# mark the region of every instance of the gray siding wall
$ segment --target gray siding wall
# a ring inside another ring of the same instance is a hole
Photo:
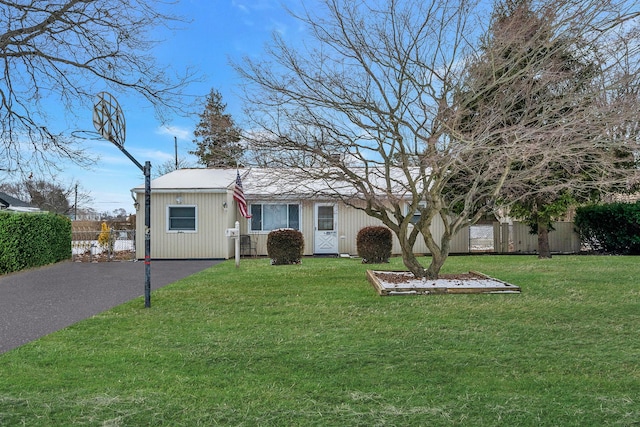
[[[233,241],[225,236],[225,230],[234,226],[236,213],[236,209],[230,192],[223,193],[217,192],[190,192],[172,193],[152,192],[151,199],[151,259],[228,258],[233,256]],[[197,212],[197,232],[172,232],[167,230],[167,206],[196,206]],[[145,228],[144,207],[144,193],[137,193],[137,199],[139,206],[136,215],[136,256],[139,260],[144,258],[144,232]],[[181,204],[176,203],[177,196],[181,197]],[[226,201],[227,209],[223,208]]]
[[[256,234],[248,233],[248,220],[240,217],[231,191],[187,192],[176,193],[158,191],[151,194],[151,257],[157,259],[188,259],[221,258],[226,259],[234,257],[234,240],[225,236],[225,230],[234,227],[237,217],[242,234],[250,234],[257,244],[258,255],[267,255],[266,245],[267,233]],[[379,221],[366,215],[363,211],[338,203],[338,243],[339,253],[357,255],[356,236],[361,228],[372,225],[382,225]],[[494,223],[494,251],[499,252],[532,253],[537,252],[537,236],[529,234],[527,225],[516,222],[512,225]],[[580,251],[580,240],[571,222],[554,223],[555,230],[549,233],[551,251],[563,253],[576,253]],[[167,206],[197,206],[197,232],[167,232]],[[314,243],[314,208],[316,201],[305,200],[301,202],[301,226],[305,241],[304,255],[313,255]],[[144,259],[144,193],[137,193],[137,200],[139,204],[136,221],[136,258]],[[469,228],[464,228],[454,237],[451,247],[451,253],[468,253],[470,248]],[[437,240],[442,236],[444,228],[441,220],[436,218],[432,226],[432,231]],[[429,254],[423,240],[419,237],[414,249],[417,254]],[[398,256],[401,252],[397,240],[394,235],[393,254]],[[178,196],[182,199],[179,205],[176,200]]]
[[[338,203],[338,245],[339,253],[357,255],[356,237],[360,229],[367,226],[382,225],[380,221],[369,216],[363,211]],[[314,244],[314,208],[316,201],[304,200],[301,204],[301,227],[305,242],[304,255],[313,255]],[[452,239],[451,253],[469,253],[469,237],[468,228],[465,228]],[[257,244],[257,251],[259,255],[267,255],[266,243],[268,233],[254,234],[249,233]],[[432,227],[434,235],[438,239],[442,236],[444,229],[441,219],[436,219]],[[419,238],[414,248],[416,253],[425,254],[429,252],[423,240]],[[401,250],[397,239],[394,234],[394,242],[392,251],[394,255],[400,254]],[[246,220],[241,222],[241,234],[247,234],[248,225]]]
[[[267,255],[266,243],[268,233],[253,234],[249,232],[248,220],[240,217],[231,192],[151,192],[151,258],[156,259],[188,259],[221,258],[226,259],[234,257],[234,240],[225,236],[225,230],[234,227],[237,217],[242,234],[250,234],[256,243],[258,255]],[[338,252],[357,255],[356,236],[361,228],[372,225],[381,225],[381,222],[367,215],[363,211],[338,203]],[[197,206],[197,232],[171,232],[167,230],[167,206]],[[304,255],[313,255],[314,244],[314,208],[316,201],[305,200],[301,202],[301,226],[305,241]],[[136,258],[144,259],[144,193],[137,193],[137,200],[139,204],[136,221]],[[467,253],[469,249],[469,234],[466,227],[453,238],[451,253]],[[439,239],[443,232],[442,220],[436,219],[433,225],[433,234]],[[415,246],[415,252],[419,254],[430,253],[420,237]],[[401,253],[397,239],[394,235],[393,255],[397,255]],[[177,196],[182,199],[179,205],[176,200]],[[223,207],[226,201],[227,209]]]

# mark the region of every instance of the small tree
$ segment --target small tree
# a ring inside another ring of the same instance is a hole
[[[194,167],[191,163],[185,159],[179,158],[177,164],[175,160],[168,160],[162,163],[153,169],[153,178],[156,178],[172,172],[181,169]]]
[[[207,96],[204,110],[200,115],[200,120],[194,132],[196,146],[196,150],[190,152],[198,157],[200,163],[209,167],[236,167],[245,150],[240,143],[241,137],[241,132],[235,125],[231,116],[225,113],[226,105],[222,101],[222,95],[212,88]]]
[[[43,210],[49,211],[62,214],[66,214],[70,213],[72,205],[70,203],[65,189],[56,185],[42,180],[32,182],[26,180],[26,186],[30,196],[31,204]]]
[[[115,237],[112,232],[112,231],[106,222],[102,222],[101,227],[101,231],[98,237],[98,241],[99,245],[103,250],[107,250],[109,254],[112,254],[114,249],[115,243]]]
[[[39,209],[64,215],[68,215],[74,212],[76,202],[79,210],[81,206],[87,206],[93,201],[89,193],[84,190],[78,183],[72,183],[68,185],[60,183],[53,179],[46,180],[42,179],[31,178],[18,182],[7,182],[0,184],[0,190],[10,195],[26,202]]]

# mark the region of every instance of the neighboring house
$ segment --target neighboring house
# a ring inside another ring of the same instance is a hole
[[[233,197],[233,192],[237,171],[233,169],[180,169],[151,181],[151,216],[150,220],[151,256],[155,259],[228,259],[234,256],[234,239],[225,236],[225,230],[232,228],[237,220],[240,224],[240,233],[249,235],[257,247],[257,255],[267,255],[266,244],[268,234],[272,229],[291,228],[301,230],[305,241],[304,255],[350,254],[357,255],[356,236],[361,228],[382,223],[361,211],[329,197],[323,183],[296,179],[293,172],[278,174],[268,168],[239,169],[251,219],[242,218]],[[136,198],[137,259],[144,258],[145,221],[144,216],[144,185],[132,189]],[[462,231],[452,243],[452,252],[469,252],[469,233]],[[427,247],[420,240],[415,247],[416,253],[428,253]],[[435,223],[432,229],[436,236],[443,234],[441,224]],[[400,254],[399,244],[395,240],[393,254]]]
[[[30,204],[8,195],[4,192],[0,192],[0,211],[5,210],[9,211],[26,212],[38,212],[41,210],[39,208],[31,206]]]

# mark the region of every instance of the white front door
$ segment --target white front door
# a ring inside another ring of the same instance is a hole
[[[337,205],[332,203],[315,203],[314,228],[314,254],[338,254],[337,212]]]

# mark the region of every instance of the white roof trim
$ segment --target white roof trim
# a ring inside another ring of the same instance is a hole
[[[227,188],[216,189],[198,188],[175,189],[167,188],[152,188],[152,194],[167,194],[169,193],[173,194],[178,193],[201,193],[218,194],[222,194],[229,193],[231,190]],[[145,188],[136,187],[130,191],[132,191],[137,194],[145,194]]]
[[[8,211],[21,212],[41,212],[40,208],[34,207],[23,207],[10,205],[4,209],[2,209]]]

